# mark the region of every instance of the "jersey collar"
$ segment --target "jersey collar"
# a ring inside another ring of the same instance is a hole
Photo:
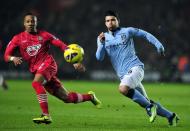
[[[117,28],[113,31],[109,31],[107,32],[113,36],[115,36],[116,32],[117,32],[122,28],[119,27]]]

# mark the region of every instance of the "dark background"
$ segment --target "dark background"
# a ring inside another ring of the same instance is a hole
[[[26,64],[15,68],[12,63],[8,64],[4,62],[3,57],[4,49],[13,36],[23,30],[23,15],[28,11],[32,12],[38,16],[39,20],[39,28],[42,28],[53,34],[65,42],[70,43],[76,43],[80,45],[84,48],[85,52],[84,64],[87,66],[87,72],[82,74],[75,72],[72,66],[64,61],[63,55],[59,49],[52,47],[51,50],[59,66],[58,76],[62,78],[92,79],[92,75],[100,75],[100,78],[106,79],[106,76],[103,76],[97,73],[102,71],[110,76],[113,71],[112,67],[107,59],[102,62],[98,62],[95,57],[96,47],[96,39],[99,33],[106,30],[104,23],[104,19],[103,15],[105,10],[112,9],[116,10],[119,14],[121,22],[120,25],[126,27],[130,26],[143,29],[151,33],[159,39],[166,49],[166,55],[164,58],[159,56],[156,51],[156,48],[143,39],[135,39],[136,53],[145,64],[145,73],[149,74],[151,78],[153,78],[154,74],[159,74],[160,78],[154,80],[173,81],[183,81],[184,75],[188,78],[187,74],[190,72],[190,44],[189,46],[190,38],[190,14],[190,4],[189,0],[161,0],[157,1],[147,0],[82,0],[31,0],[33,1],[25,0],[13,0],[9,1],[1,1],[0,8],[0,39],[1,43],[0,58],[0,72],[6,77],[10,78],[14,77],[18,78],[20,77],[31,78]],[[109,78],[107,79],[114,79],[114,76]],[[151,81],[152,79],[146,79]]]

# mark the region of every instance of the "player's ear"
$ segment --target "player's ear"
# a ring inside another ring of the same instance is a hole
[[[104,23],[105,25],[107,27],[106,23],[106,19]]]
[[[26,25],[25,22],[26,24],[25,19],[24,17],[23,23],[24,27]]]

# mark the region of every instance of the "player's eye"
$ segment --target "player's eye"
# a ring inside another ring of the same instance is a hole
[[[116,19],[111,19],[111,21],[116,21]]]
[[[34,23],[34,21],[33,20],[30,20],[26,21],[26,23]]]
[[[26,21],[26,23],[32,23],[30,21]]]

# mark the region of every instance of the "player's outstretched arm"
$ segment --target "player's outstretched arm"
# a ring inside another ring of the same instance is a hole
[[[157,49],[157,52],[161,55],[165,56],[164,52],[165,52],[164,46],[162,44],[157,38],[150,33],[143,30],[131,27],[128,28],[129,30],[130,35],[144,38],[145,39],[150,43],[154,45]]]
[[[55,46],[59,48],[63,51],[67,48],[67,44],[62,41],[53,35],[47,32],[46,31],[47,36],[48,34],[50,38],[50,43]]]
[[[7,62],[13,62],[15,66],[20,65],[22,62],[22,58],[21,57],[17,57],[12,55],[14,50],[17,46],[18,41],[17,37],[13,37],[13,38],[9,43],[6,48],[4,56],[4,60]]]

